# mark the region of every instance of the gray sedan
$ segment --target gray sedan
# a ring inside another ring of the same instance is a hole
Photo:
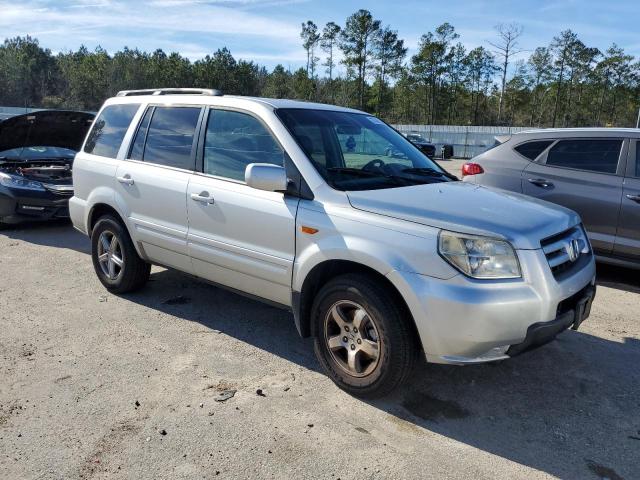
[[[583,128],[534,130],[497,138],[496,146],[465,164],[462,169],[463,181],[519,192],[568,207],[579,213],[587,230],[598,259],[605,262],[640,268],[640,129]]]

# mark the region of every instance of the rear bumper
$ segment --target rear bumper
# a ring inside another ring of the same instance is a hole
[[[75,196],[73,196],[69,201],[69,209],[70,217],[74,227],[83,234],[88,235],[88,228],[87,221],[88,217],[87,213],[87,202]]]
[[[43,221],[64,218],[69,218],[69,211],[68,207],[69,197],[52,193],[48,191],[22,191],[6,188],[0,189],[0,222],[9,224],[13,224],[32,221]]]

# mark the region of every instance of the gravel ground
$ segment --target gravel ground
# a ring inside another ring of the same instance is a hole
[[[298,338],[291,314],[193,280],[176,272],[154,267],[149,285],[138,293],[121,296],[108,295],[95,277],[89,255],[89,241],[66,223],[19,226],[0,233],[0,479],[124,478],[319,478],[328,479],[481,478],[584,478],[640,479],[640,280],[636,271],[599,267],[600,285],[591,315],[578,332],[565,332],[557,341],[531,353],[499,364],[462,367],[423,365],[406,389],[383,401],[363,402],[340,391],[320,372],[309,341]]]

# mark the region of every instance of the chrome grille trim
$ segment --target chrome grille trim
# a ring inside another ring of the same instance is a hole
[[[46,184],[42,184],[46,189],[52,193],[59,195],[66,196],[72,196],[74,192],[73,185],[64,185]]]
[[[560,275],[573,269],[579,262],[582,257],[591,253],[590,246],[584,230],[581,224],[577,226],[541,241],[541,246],[553,274],[556,278]]]

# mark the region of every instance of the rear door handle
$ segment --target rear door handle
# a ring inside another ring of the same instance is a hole
[[[528,179],[528,181],[533,184],[540,187],[544,188],[548,188],[553,187],[553,183],[541,178],[532,178]]]
[[[631,200],[637,203],[640,203],[640,195],[636,195],[626,194],[626,197]]]
[[[199,194],[193,193],[190,196],[192,200],[203,203],[208,204],[214,204],[214,198],[210,196],[208,192],[204,191]]]
[[[128,174],[120,177],[117,177],[118,182],[128,185],[133,185],[134,183],[134,181]]]

